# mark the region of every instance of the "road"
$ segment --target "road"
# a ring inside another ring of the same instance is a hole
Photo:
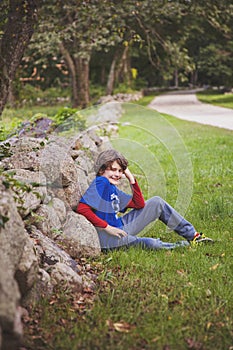
[[[164,94],[157,97],[150,103],[148,107],[156,110],[161,113],[169,114],[181,119],[197,122],[203,124],[210,125],[222,128],[233,130],[233,109],[231,109],[215,106],[198,101],[196,94],[197,90],[185,90],[183,91],[175,91]]]

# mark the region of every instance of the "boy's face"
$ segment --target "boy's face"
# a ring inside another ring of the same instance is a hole
[[[117,162],[118,161],[114,161],[111,166],[106,169],[102,175],[103,176],[107,178],[111,184],[116,185],[118,185],[120,180],[121,179],[123,174],[123,170]]]

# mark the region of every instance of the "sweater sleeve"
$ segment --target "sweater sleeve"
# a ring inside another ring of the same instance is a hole
[[[105,220],[103,220],[100,218],[95,214],[90,206],[84,203],[79,203],[76,210],[77,213],[82,215],[86,217],[86,219],[90,221],[94,226],[102,228],[106,228],[108,224]]]
[[[145,201],[140,188],[137,182],[137,180],[131,187],[133,192],[133,196],[129,203],[128,202],[127,208],[131,208],[140,209],[144,207],[145,205]]]

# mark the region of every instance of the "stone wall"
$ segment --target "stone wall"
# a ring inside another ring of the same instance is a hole
[[[23,336],[21,317],[26,306],[45,295],[51,295],[56,285],[66,285],[80,291],[85,287],[93,288],[95,284],[91,275],[82,276],[76,259],[86,255],[91,256],[97,256],[101,251],[96,230],[85,218],[74,211],[80,198],[94,177],[93,165],[96,155],[105,148],[105,144],[102,139],[92,128],[69,139],[52,134],[49,139],[26,137],[16,138],[9,140],[2,146],[7,147],[8,154],[0,163],[3,170],[0,180],[0,349],[15,350]]]

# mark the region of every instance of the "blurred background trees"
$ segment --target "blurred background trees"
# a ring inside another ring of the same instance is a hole
[[[83,108],[100,95],[111,94],[117,91],[123,92],[153,87],[190,87],[207,85],[228,88],[233,88],[233,41],[232,37],[233,19],[233,3],[228,0],[219,1],[185,0],[178,1],[166,0],[125,0],[120,2],[116,0],[89,0],[85,1],[75,0],[43,0],[39,2],[28,0],[13,1],[2,0],[0,4],[0,114],[7,102],[16,105],[25,101],[33,103],[47,95],[49,103],[55,102],[57,97],[70,99],[71,106]]]

